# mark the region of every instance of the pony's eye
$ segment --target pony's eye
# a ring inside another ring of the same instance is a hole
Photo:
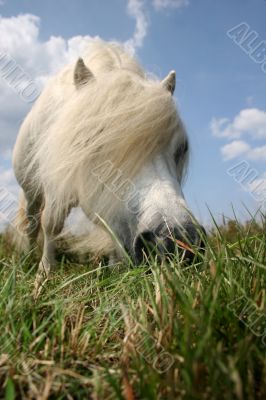
[[[176,150],[174,154],[174,159],[177,165],[178,165],[181,160],[183,160],[186,155],[188,151],[189,145],[187,140],[184,140],[183,142],[179,144],[177,149]]]

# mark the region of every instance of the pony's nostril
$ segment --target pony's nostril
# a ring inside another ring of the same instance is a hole
[[[160,260],[163,255],[173,256],[175,254],[176,246],[176,242],[174,238],[162,234],[158,235],[151,231],[145,231],[136,237],[134,244],[134,253],[135,261],[139,264],[144,262],[146,258],[159,256]]]
[[[202,227],[197,227],[190,225],[183,229],[177,228],[173,228],[170,234],[169,230],[162,230],[155,232],[147,230],[136,236],[133,246],[134,259],[137,264],[143,263],[149,256],[153,257],[157,255],[161,258],[161,256],[174,257],[178,254],[181,260],[185,261],[187,263],[192,263],[198,250],[204,251],[205,247],[206,230]]]
[[[148,255],[156,249],[156,237],[154,233],[150,231],[145,231],[137,236],[134,242],[134,256],[137,263],[138,264],[142,263],[144,260],[144,256],[146,255],[147,256]]]

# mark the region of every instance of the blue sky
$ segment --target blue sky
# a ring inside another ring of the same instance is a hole
[[[41,83],[67,60],[76,55],[85,36],[99,36],[104,39],[125,42],[131,39],[137,56],[146,69],[163,78],[170,70],[175,69],[177,77],[176,96],[181,116],[187,128],[191,146],[191,159],[188,177],[184,191],[188,202],[195,214],[205,222],[210,220],[207,205],[218,220],[223,213],[227,216],[232,215],[232,204],[240,218],[245,218],[244,204],[251,210],[255,210],[260,206],[254,188],[266,182],[266,54],[265,59],[265,73],[261,69],[263,62],[257,64],[243,48],[227,35],[227,31],[240,24],[248,26],[247,36],[252,30],[256,33],[258,46],[266,40],[266,1],[262,0],[110,0],[41,1],[37,0],[5,0],[0,7],[0,52],[8,53],[30,74]],[[10,153],[20,121],[29,109],[5,83],[0,74],[0,154],[0,184],[16,191],[10,168]],[[227,173],[228,169],[243,162],[258,173],[251,182],[246,183],[245,189]],[[77,38],[74,45],[69,42],[73,36]]]

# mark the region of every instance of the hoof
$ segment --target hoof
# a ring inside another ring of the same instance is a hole
[[[39,264],[38,270],[36,276],[34,284],[34,287],[33,296],[35,300],[38,298],[46,282],[48,281],[51,268],[51,264],[46,260],[42,259]]]

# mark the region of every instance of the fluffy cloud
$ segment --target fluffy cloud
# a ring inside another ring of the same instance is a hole
[[[224,138],[229,139],[232,141],[221,148],[221,153],[224,160],[229,160],[241,156],[245,156],[246,159],[257,161],[266,161],[266,146],[264,145],[255,147],[246,141],[242,140],[243,135],[253,141],[260,141],[266,138],[266,112],[262,110],[254,108],[248,108],[240,111],[231,121],[227,118],[213,118],[210,124],[210,129],[213,135],[218,138]]]
[[[129,50],[133,53],[135,53],[136,49],[142,47],[145,38],[148,32],[148,19],[147,14],[145,10],[145,0],[128,0],[128,4],[127,8],[128,10],[128,14],[135,19],[136,23],[135,31],[132,37],[125,43]],[[152,3],[153,7],[158,11],[169,8],[180,8],[188,5],[190,0],[153,0]]]
[[[239,156],[243,154],[248,152],[250,150],[250,146],[245,142],[236,140],[222,147],[221,152],[224,159],[225,160],[229,160]]]
[[[21,99],[16,91],[5,76],[8,69],[7,62],[11,62],[27,75],[31,81],[35,81],[37,86],[41,88],[48,77],[59,69],[65,64],[77,58],[79,54],[83,52],[91,38],[90,36],[79,36],[73,37],[67,40],[61,37],[51,37],[45,42],[41,42],[39,36],[39,29],[40,19],[33,15],[28,14],[15,17],[7,18],[0,17],[0,145],[1,153],[13,145],[21,121],[31,106]]]
[[[266,161],[266,146],[254,147],[253,149],[247,142],[240,140],[235,140],[230,143],[225,145],[221,148],[221,152],[224,160],[230,160],[244,155],[246,159],[252,160],[255,161]]]
[[[189,5],[189,0],[153,0],[153,4],[156,10],[159,10],[167,8],[180,8]]]
[[[135,19],[136,23],[135,31],[131,39],[128,40],[125,44],[128,49],[133,53],[134,53],[137,48],[142,47],[145,36],[146,37],[148,29],[148,22],[146,14],[144,10],[144,4],[143,0],[129,0],[128,3],[128,14]]]
[[[75,36],[66,41],[65,38],[52,36],[45,42],[40,42],[39,33],[40,18],[30,14],[25,14],[14,17],[6,18],[0,18],[0,49],[1,53],[5,53],[14,58],[18,64],[19,64],[31,74],[33,78],[39,78],[43,75],[49,75],[55,72],[66,63],[72,60],[80,54],[86,47],[91,38],[90,36]]]
[[[234,139],[242,137],[244,135],[248,135],[255,139],[262,139],[266,138],[266,112],[255,108],[248,108],[240,111],[232,121],[227,118],[221,118],[219,119],[213,118],[210,125],[210,128],[214,136],[222,138],[229,138]]]
[[[227,118],[222,118],[216,119],[218,118],[213,118],[210,123],[210,129],[212,133],[215,137],[227,137],[226,126],[228,126],[230,120]],[[237,137],[239,137],[238,135]]]

